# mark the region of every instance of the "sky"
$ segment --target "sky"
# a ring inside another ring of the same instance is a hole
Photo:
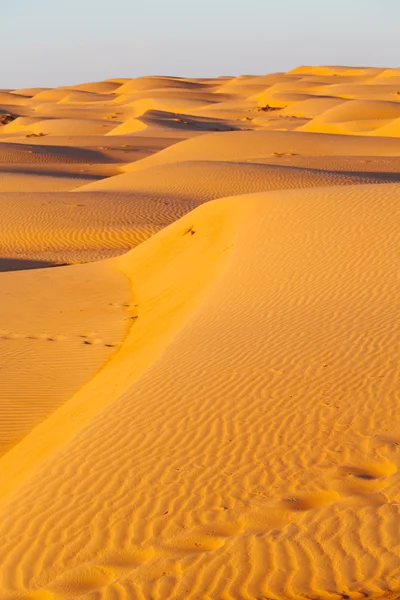
[[[149,74],[200,77],[225,75],[258,74],[289,70],[301,64],[400,67],[398,28],[400,17],[400,0],[111,0],[0,0],[2,8],[0,88],[12,88],[65,85],[117,77],[136,77]]]

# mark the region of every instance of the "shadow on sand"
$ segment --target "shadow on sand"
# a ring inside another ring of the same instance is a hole
[[[66,266],[55,263],[43,261],[38,261],[22,259],[6,258],[0,258],[0,273],[3,272],[16,271],[37,269],[51,267]]]

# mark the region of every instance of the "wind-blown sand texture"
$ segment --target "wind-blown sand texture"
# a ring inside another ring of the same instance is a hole
[[[400,219],[400,69],[303,67],[288,73],[194,80],[166,77],[118,79],[58,89],[0,90],[0,318],[0,600],[328,600],[400,597],[399,227]]]

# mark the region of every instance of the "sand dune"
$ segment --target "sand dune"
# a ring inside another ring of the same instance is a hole
[[[206,84],[192,80],[169,77],[142,77],[127,82],[117,89],[116,94],[123,94],[146,90],[169,89],[171,88],[191,91],[203,90]]]
[[[78,171],[73,169],[56,171],[52,174],[45,176],[42,168],[38,171],[33,169],[31,164],[24,165],[20,163],[13,170],[12,165],[0,165],[0,196],[5,192],[19,192],[66,191],[75,188],[77,184],[83,185],[91,182],[99,177],[84,174],[82,170]]]
[[[274,194],[225,200],[203,206],[118,261],[118,266],[133,279],[138,315],[121,350],[102,371],[1,461],[5,477],[3,509],[7,515],[9,485],[19,485],[11,500],[18,506],[11,522],[4,521],[2,533],[16,539],[2,557],[3,572],[13,572],[17,563],[21,579],[44,597],[81,597],[99,589],[103,597],[128,597],[138,589],[146,597],[194,597],[199,593],[254,597],[257,590],[279,598],[284,590],[285,597],[382,592],[378,580],[394,586],[397,556],[393,520],[398,513],[397,439],[399,426],[394,397],[394,310],[397,276],[393,239],[396,234],[400,187],[372,186]],[[21,535],[30,522],[42,524],[28,544]],[[43,540],[50,535],[53,543],[47,550]],[[125,422],[122,438],[118,425]],[[373,301],[371,290],[380,291]],[[379,389],[380,404],[374,403]]]
[[[387,157],[400,155],[400,141],[390,138],[379,141],[370,137],[353,136],[349,137],[341,135],[330,136],[305,132],[257,131],[241,132],[212,133],[207,136],[202,136],[183,141],[147,158],[125,166],[124,171],[133,171],[158,165],[184,161],[198,160],[243,161],[263,160],[273,158],[277,155],[326,156],[378,156]]]
[[[374,129],[373,134],[374,135],[382,136],[387,137],[387,136],[394,137],[400,137],[400,118],[392,120],[388,123],[382,125]]]
[[[288,107],[281,110],[279,115],[300,117],[313,118],[335,107],[344,105],[345,99],[341,98],[325,97],[315,97],[311,95],[308,98],[300,97],[299,101],[293,103]]]
[[[186,201],[194,200],[202,202],[230,195],[238,195],[248,192],[257,192],[284,189],[346,185],[384,182],[389,183],[393,181],[392,176],[381,173],[331,171],[285,165],[216,161],[209,161],[180,162],[151,167],[101,180],[78,187],[75,192],[129,192],[138,196],[146,196],[150,199],[170,200],[179,199]],[[396,176],[400,179],[400,173]]]
[[[320,115],[308,124],[302,127],[301,130],[306,131],[322,131],[326,133],[368,133],[383,125],[390,124],[390,122],[399,118],[400,114],[400,102],[382,102],[373,100],[365,101],[356,100],[349,101],[329,109]]]
[[[58,119],[54,118],[50,119],[42,120],[27,118],[19,118],[4,127],[4,134],[15,133],[13,132],[25,133],[27,137],[31,136],[35,136],[39,137],[51,134],[60,136],[65,135],[89,135],[104,134],[112,130],[113,124],[105,125],[104,121],[91,119]]]
[[[188,198],[183,202],[178,198],[169,200],[167,196],[154,198],[149,194],[136,195],[128,192],[112,194],[101,193],[47,192],[22,192],[0,193],[0,242],[3,255],[10,258],[46,261],[58,264],[86,262],[121,254],[140,243],[196,206],[198,201]]]
[[[116,91],[120,86],[123,81],[119,80],[107,80],[109,81],[95,82],[89,82],[72,86],[68,86],[66,89],[93,93],[98,94],[110,94]]]
[[[399,597],[400,448],[398,402],[399,309],[400,123],[399,69],[301,66],[291,72],[200,80],[160,76],[85,83],[55,89],[37,88],[0,91],[0,600],[262,600],[328,600]]]

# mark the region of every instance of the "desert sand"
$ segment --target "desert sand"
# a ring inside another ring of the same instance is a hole
[[[329,600],[400,597],[399,227],[400,221],[400,69],[332,67],[300,67],[288,73],[206,79],[167,77],[122,78],[51,89],[0,90],[0,600]]]

